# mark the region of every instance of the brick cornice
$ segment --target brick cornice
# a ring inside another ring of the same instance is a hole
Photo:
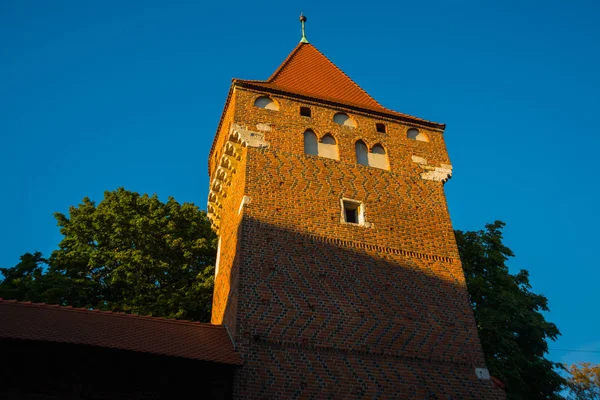
[[[352,354],[373,357],[379,359],[400,359],[418,361],[434,364],[449,365],[467,367],[479,367],[480,364],[473,362],[467,362],[459,360],[430,357],[422,357],[410,355],[406,355],[390,352],[383,352],[379,351],[345,348],[334,346],[326,346],[314,344],[308,342],[302,343],[283,340],[276,340],[270,339],[259,334],[255,334],[255,343],[260,343],[283,349],[286,348],[311,349],[328,353],[341,354]]]
[[[320,104],[324,104],[330,106],[349,110],[361,113],[367,116],[373,117],[373,116],[386,118],[391,120],[403,122],[416,126],[426,127],[443,133],[446,125],[425,120],[407,115],[399,114],[393,111],[385,112],[385,109],[381,110],[372,109],[328,99],[319,98],[308,95],[293,92],[278,88],[270,87],[249,81],[244,81],[234,80],[231,87],[239,87],[254,90],[260,92],[266,92],[283,96],[293,99],[302,100],[306,100]]]
[[[219,233],[224,198],[226,198],[228,193],[228,189],[231,184],[232,178],[237,172],[238,165],[244,156],[243,150],[248,145],[236,129],[232,129],[229,134],[227,141],[225,142],[223,152],[217,168],[213,175],[210,185],[208,198],[207,211],[207,215],[215,232]]]
[[[401,255],[407,257],[416,258],[431,261],[435,261],[449,263],[460,263],[460,260],[456,258],[434,255],[421,253],[395,248],[382,246],[360,242],[345,240],[337,238],[334,238],[311,234],[308,235],[311,240],[321,242],[321,243],[332,244],[341,247],[349,247],[382,253],[388,254]]]

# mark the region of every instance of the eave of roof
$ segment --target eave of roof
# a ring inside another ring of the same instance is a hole
[[[22,302],[0,299],[0,338],[30,340],[88,345],[206,361],[232,365],[242,365],[242,358],[235,349],[229,334],[224,326],[162,318],[68,307],[38,303]]]
[[[312,95],[298,91],[293,91],[276,85],[271,83],[260,81],[244,80],[234,79],[232,85],[261,91],[265,91],[275,94],[279,94],[320,103],[335,107],[345,108],[365,113],[372,116],[377,116],[397,120],[404,122],[411,123],[437,130],[443,131],[446,125],[430,121],[406,114],[387,109],[383,107],[372,107],[350,102],[342,102],[332,97],[316,97]]]

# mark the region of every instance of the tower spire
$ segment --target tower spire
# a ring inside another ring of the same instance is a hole
[[[304,14],[302,12],[300,18],[302,29],[302,37],[300,41],[302,43],[309,43],[309,42],[306,37],[305,32],[305,23],[307,19],[306,16],[302,15]]]

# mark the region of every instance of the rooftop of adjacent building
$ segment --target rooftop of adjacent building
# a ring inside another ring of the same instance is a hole
[[[242,365],[242,359],[235,349],[229,334],[224,326],[211,324],[80,308],[0,299],[0,339],[14,339],[77,344],[177,357],[233,365]]]

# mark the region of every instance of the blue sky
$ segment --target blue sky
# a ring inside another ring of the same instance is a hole
[[[4,211],[0,233],[0,268],[15,265],[21,253],[39,250],[48,255],[61,239],[51,213],[63,212],[86,196],[99,201],[104,191],[119,187],[195,203],[205,209],[208,184],[206,160],[232,77],[265,80],[300,40],[299,14],[302,10],[308,17],[307,34],[310,41],[385,107],[447,124],[446,142],[456,172],[445,188],[455,229],[479,229],[496,218],[506,222],[505,242],[517,255],[510,263],[511,270],[529,269],[534,291],[548,296],[551,310],[547,318],[557,324],[563,335],[551,348],[600,351],[600,317],[598,309],[599,264],[596,252],[600,222],[598,175],[600,66],[599,2],[516,2],[443,1],[401,2],[223,2],[161,1],[51,2],[4,0],[0,4],[0,206]],[[549,358],[564,362],[587,361],[600,362],[600,353],[552,351]]]

